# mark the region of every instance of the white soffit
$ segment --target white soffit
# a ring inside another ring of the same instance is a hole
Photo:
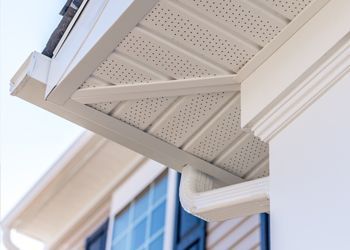
[[[85,123],[77,122],[115,141],[179,171],[188,164],[226,182],[238,182],[242,179],[255,179],[268,175],[268,145],[257,138],[241,129],[240,98],[239,84],[287,40],[325,4],[328,0],[277,0],[220,0],[210,1],[198,0],[124,1],[107,1],[106,7],[130,4],[125,10],[95,43],[86,51],[87,44],[91,44],[93,31],[100,25],[98,19],[88,35],[82,39],[80,49],[73,50],[77,58],[65,63],[66,70],[53,90],[50,80],[47,92],[47,100],[64,108],[99,125],[98,129]],[[79,33],[79,22],[84,23],[83,13],[70,35],[74,39]],[[59,53],[68,53],[71,45],[69,37]],[[55,71],[59,61],[52,59],[50,73]],[[152,83],[159,88],[157,93],[152,93]],[[100,12],[101,20],[111,9]],[[216,85],[221,91],[210,91]],[[117,93],[122,88],[126,96]],[[230,83],[233,91],[227,89]],[[89,5],[96,3],[90,0]],[[178,97],[175,93],[182,93]]]

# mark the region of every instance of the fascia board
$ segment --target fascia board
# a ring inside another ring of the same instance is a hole
[[[79,19],[61,49],[52,62],[48,82],[48,87],[45,93],[46,98],[50,101],[59,104],[65,103],[79,86],[104,59],[113,51],[115,47],[137,24],[151,9],[159,0],[126,0],[122,1],[118,0],[90,0],[86,6]]]
[[[242,102],[242,127],[250,128],[267,112],[271,109],[300,83],[300,77],[314,67],[324,55],[328,52],[349,33],[350,27],[349,18],[350,6],[350,2],[346,0],[333,0],[326,5],[297,32],[243,82],[241,86]]]

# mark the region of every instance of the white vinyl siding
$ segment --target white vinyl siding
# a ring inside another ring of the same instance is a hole
[[[256,250],[260,249],[260,219],[259,215],[255,215],[246,217],[233,219],[221,222],[212,222],[208,223],[207,228],[207,235],[206,242],[207,250],[221,250],[225,249],[244,250]]]

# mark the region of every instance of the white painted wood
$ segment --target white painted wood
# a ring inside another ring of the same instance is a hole
[[[86,88],[78,90],[72,95],[72,99],[84,104],[114,101],[118,101],[139,99],[159,97],[164,97],[181,96],[229,91],[240,91],[240,84],[236,82],[234,75],[228,75],[226,76],[217,76],[201,78],[193,78],[177,80],[162,81],[158,81],[146,83],[137,83],[130,85],[122,84],[118,84],[114,86],[109,86],[94,88]]]
[[[296,88],[291,91],[282,99],[267,111],[262,114],[260,119],[259,119],[250,126],[256,136],[260,137],[263,141],[268,141],[275,136],[285,127],[291,122],[314,102],[319,98],[330,88],[336,83],[338,79],[349,72],[350,68],[350,36],[348,35],[326,54],[314,67],[311,74],[306,74],[302,79]]]
[[[45,85],[47,79],[50,66],[51,62],[51,59],[45,56],[38,52],[34,51],[28,57],[21,66],[11,80],[10,87],[11,95],[15,95],[30,81],[38,82]]]
[[[159,0],[151,0],[147,1],[139,0],[108,0],[106,4],[99,0],[91,0],[87,5],[86,9],[82,14],[67,40],[56,57],[57,65],[52,67],[51,70],[56,77],[50,78],[46,97],[53,102],[62,104],[67,101],[74,92],[79,86],[115,48],[115,47],[143,17],[153,6]],[[82,27],[85,32],[74,32]],[[84,26],[84,21],[88,21],[89,25]],[[58,74],[56,71],[57,67],[61,69]],[[88,16],[93,16],[92,20],[88,20]],[[98,11],[99,6],[101,6],[101,10]],[[83,15],[87,16],[84,19]]]
[[[248,126],[267,108],[272,105],[284,95],[289,90],[299,84],[299,78],[302,74],[313,66],[317,61],[349,32],[350,24],[348,21],[348,14],[350,10],[350,2],[346,0],[333,0],[326,5],[297,32],[242,83],[242,127]],[[322,32],[319,31],[322,26]]]
[[[306,250],[313,249],[326,250],[330,249],[345,250],[349,248],[350,240],[348,233],[350,221],[349,211],[350,207],[349,191],[350,159],[349,151],[350,131],[350,120],[349,116],[350,98],[350,73],[337,80],[336,84],[270,141],[270,179],[271,211],[270,215],[271,223],[271,249],[297,250]]]
[[[49,94],[61,80],[64,76],[71,65],[74,65],[73,61],[79,61],[79,59],[75,60],[75,58],[80,57],[80,60],[82,55],[79,53],[86,42],[90,36],[91,30],[96,25],[104,10],[109,0],[89,0],[89,4],[86,5],[84,9],[71,32],[67,37],[65,43],[63,43],[58,54],[56,54],[52,61],[50,69],[47,80],[47,89],[45,95]],[[79,32],[75,31],[79,30]]]
[[[53,52],[53,58],[55,57],[60,50],[62,46],[66,40],[70,33],[72,29],[76,23],[80,16],[86,5],[89,0],[83,0],[83,1],[76,12],[69,24],[59,42]]]

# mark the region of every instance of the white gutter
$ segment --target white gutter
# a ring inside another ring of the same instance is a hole
[[[197,170],[188,165],[183,168],[181,178],[179,195],[181,203],[184,209],[190,213],[207,221],[219,221],[229,219],[240,216],[245,216],[263,212],[269,212],[269,178],[267,177],[232,185],[222,187],[222,183],[210,176]]]
[[[50,65],[51,59],[42,55],[37,52],[33,52],[27,60],[23,64],[11,80],[10,89],[11,87],[11,94],[15,95],[18,90],[17,87],[21,88],[25,86],[28,82],[33,80],[41,82],[45,82],[47,80],[47,76]],[[11,231],[14,226],[15,220],[20,213],[24,210],[26,205],[30,203],[35,197],[34,192],[29,192],[21,202],[22,206],[14,208],[11,213],[5,217],[5,218],[1,223],[1,227],[3,231],[2,239],[4,244],[7,249],[12,250],[20,250],[12,241],[11,236]],[[40,60],[36,59],[40,56]],[[41,65],[36,65],[39,63]]]
[[[11,238],[11,230],[16,227],[17,219],[26,209],[37,197],[52,181],[67,165],[76,155],[80,151],[88,144],[88,142],[92,140],[94,136],[94,134],[90,132],[84,132],[77,140],[77,141],[68,148],[57,161],[57,162],[53,164],[53,167],[48,170],[45,175],[39,179],[32,189],[30,189],[24,197],[12,211],[5,217],[1,223],[1,227],[3,231],[3,235],[2,236],[4,244],[9,250],[15,250],[19,249],[13,242]]]
[[[10,230],[11,226],[7,225],[2,225],[3,232],[3,236],[2,237],[3,243],[6,248],[6,249],[11,250],[20,250],[17,246],[13,244],[11,237],[11,232]]]
[[[10,250],[20,250],[13,242],[11,238],[11,231],[16,225],[16,219],[36,197],[51,181],[66,165],[88,142],[92,139],[94,134],[90,132],[86,132],[81,135],[77,142],[70,146],[64,154],[65,155],[64,159],[60,158],[58,162],[54,165],[55,167],[51,169],[38,181],[38,185],[36,185],[31,189],[11,212],[2,220],[1,225],[3,232],[2,238],[5,246]],[[38,52],[33,52],[23,64],[12,79],[10,86],[12,95],[15,95],[28,85],[34,82],[41,83],[46,83],[51,62],[51,59]]]

